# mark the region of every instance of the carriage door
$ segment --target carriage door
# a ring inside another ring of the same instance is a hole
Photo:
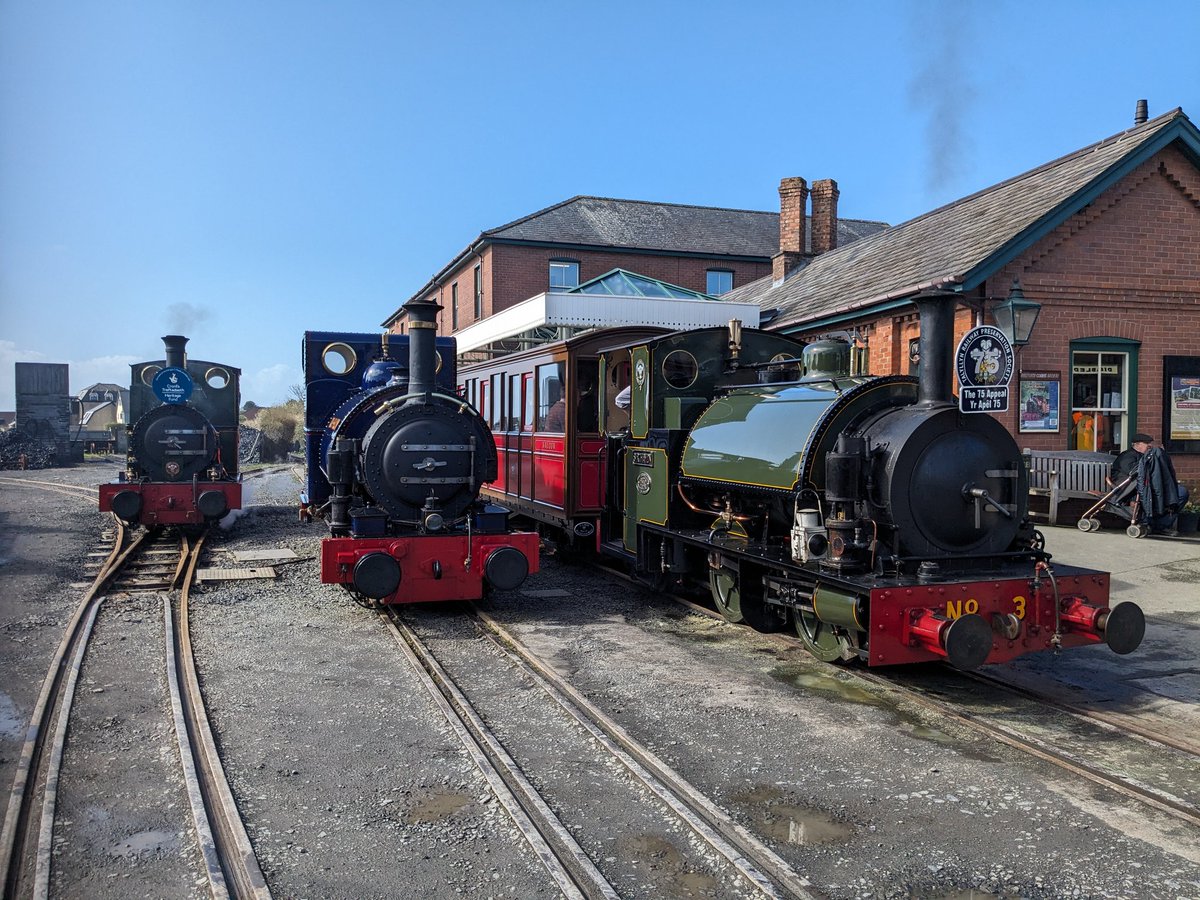
[[[604,446],[599,420],[602,385],[599,360],[593,359],[576,359],[573,387],[575,394],[575,420],[573,439],[575,443],[574,466],[568,485],[575,495],[567,501],[574,506],[574,512],[599,512],[603,505],[602,453]]]
[[[520,457],[523,434],[521,425],[522,421],[522,401],[523,393],[522,376],[518,374],[509,375],[508,398],[508,410],[504,426],[506,435],[504,457],[500,462],[506,474],[507,493],[516,497],[521,496],[520,468]]]

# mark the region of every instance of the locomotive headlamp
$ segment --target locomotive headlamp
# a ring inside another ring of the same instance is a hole
[[[993,308],[993,314],[998,326],[1009,339],[1013,346],[1020,347],[1028,343],[1041,308],[1041,304],[1025,298],[1018,279],[1014,279],[1013,284],[1008,297]]]

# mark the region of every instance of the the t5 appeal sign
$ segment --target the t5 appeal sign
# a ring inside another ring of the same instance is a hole
[[[994,413],[1007,411],[1009,407],[1009,387],[1014,367],[1014,353],[1009,340],[1003,332],[994,326],[985,325],[974,328],[966,333],[957,347],[955,359],[956,373],[960,385],[959,406],[963,413]]]

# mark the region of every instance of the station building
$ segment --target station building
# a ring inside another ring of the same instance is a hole
[[[439,334],[460,336],[460,347],[485,355],[513,350],[566,335],[566,329],[597,326],[596,308],[574,320],[566,310],[584,311],[587,298],[614,309],[640,302],[651,295],[631,293],[624,304],[615,293],[595,290],[564,297],[579,288],[623,270],[651,281],[681,289],[693,299],[715,299],[771,273],[773,258],[783,249],[796,256],[814,255],[884,229],[886,223],[836,219],[836,188],[831,181],[814,183],[814,199],[819,195],[818,185],[829,184],[829,204],[814,203],[813,222],[781,230],[780,220],[804,214],[792,193],[790,207],[779,211],[752,211],[583,196],[577,196],[495,228],[485,230],[412,295],[440,303]],[[692,327],[709,323],[687,319],[681,306],[678,318],[661,318],[663,327]],[[381,324],[390,331],[402,334],[405,325],[401,306]],[[780,233],[807,235],[805,244],[780,248]],[[487,322],[520,305],[522,310],[499,321]]]
[[[1200,497],[1200,132],[1180,108],[1148,120],[1141,103],[1132,128],[916,218],[814,256],[777,254],[773,273],[732,291],[722,299],[760,304],[764,327],[809,338],[839,332],[852,338],[868,358],[871,374],[915,374],[918,364],[916,295],[935,288],[959,293],[955,339],[977,324],[995,324],[998,307],[1017,308],[1019,319],[1037,318],[1026,343],[1018,346],[1009,409],[997,415],[1024,447],[1036,450],[1115,450],[1127,448],[1134,432],[1148,432],[1171,453],[1179,477]],[[781,235],[780,245],[805,246],[807,236]]]

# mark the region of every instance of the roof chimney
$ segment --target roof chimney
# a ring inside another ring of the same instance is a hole
[[[1134,122],[1135,126],[1143,124],[1148,120],[1148,104],[1146,99],[1139,99],[1136,104]]]
[[[812,251],[815,256],[835,249],[837,245],[837,203],[839,192],[836,181],[829,179],[814,181],[812,188]]]
[[[804,177],[782,178],[779,187],[780,206],[779,227],[779,252],[772,258],[774,282],[780,282],[803,261],[805,248],[806,212],[808,189]]]

